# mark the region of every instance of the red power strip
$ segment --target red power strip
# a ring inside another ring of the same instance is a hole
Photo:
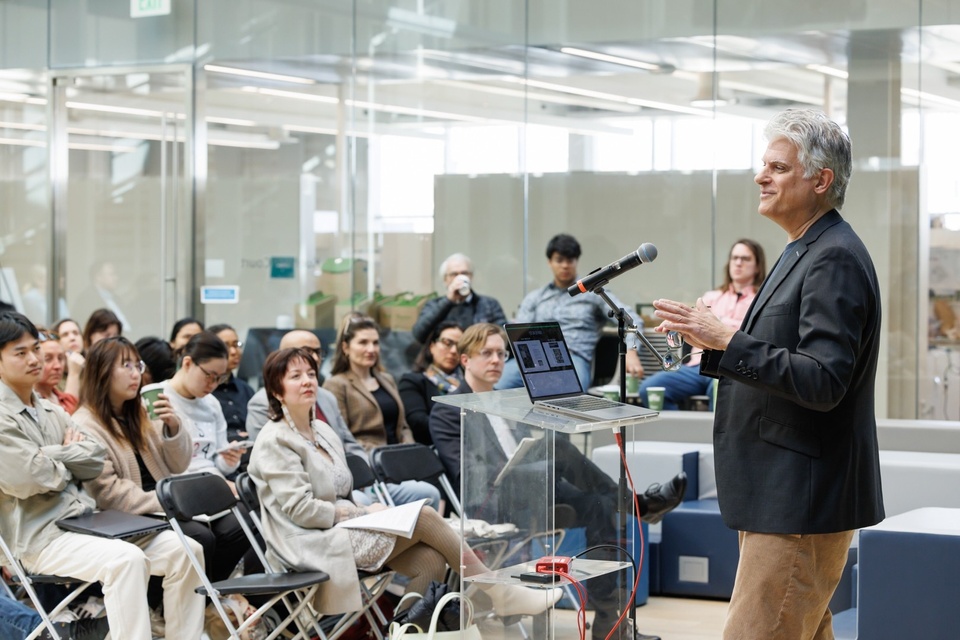
[[[572,562],[572,558],[567,556],[545,556],[536,561],[535,567],[535,571],[539,573],[543,572],[547,573],[558,572],[568,573]]]

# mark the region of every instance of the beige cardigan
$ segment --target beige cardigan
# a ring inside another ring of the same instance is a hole
[[[162,512],[162,508],[154,491],[146,492],[142,490],[142,480],[134,451],[129,442],[117,440],[84,405],[73,416],[73,420],[106,447],[107,454],[103,470],[99,477],[83,482],[85,489],[95,498],[98,509],[112,509],[137,514]],[[144,450],[140,452],[145,465],[156,481],[186,471],[191,459],[193,444],[188,430],[181,426],[176,436],[168,437],[164,434],[164,424],[157,420],[151,422],[151,427],[148,431]]]
[[[377,447],[387,445],[387,436],[380,407],[373,395],[353,372],[348,371],[332,376],[325,381],[323,387],[336,397],[342,414],[351,432],[357,440],[368,452]],[[412,431],[406,421],[404,407],[393,378],[389,373],[375,371],[373,375],[385,391],[393,397],[399,408],[399,412],[396,432],[399,443],[414,443]]]

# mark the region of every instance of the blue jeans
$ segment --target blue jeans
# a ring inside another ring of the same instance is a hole
[[[396,484],[388,484],[387,489],[391,497],[397,505],[407,504],[424,498],[428,499],[427,505],[439,510],[441,496],[438,488],[427,482],[415,481],[411,480]],[[367,506],[373,503],[374,499],[371,492],[354,490],[353,495],[354,500],[358,505]]]
[[[664,387],[664,410],[677,410],[681,401],[693,395],[707,395],[711,397],[709,408],[713,409],[713,403],[711,389],[714,380],[710,377],[699,375],[699,366],[683,366],[677,371],[661,371],[648,377],[643,380],[639,389],[639,397],[644,406],[648,406],[646,388],[651,387]]]
[[[520,374],[516,358],[512,358],[506,362],[503,373],[499,381],[495,386],[496,390],[518,388],[523,387],[523,383]],[[575,354],[571,354],[573,363],[582,386],[585,392],[589,387],[591,380],[591,362],[584,358]]]
[[[0,638],[15,640],[23,640],[42,622],[39,614],[29,607],[11,598],[4,588],[0,588]]]

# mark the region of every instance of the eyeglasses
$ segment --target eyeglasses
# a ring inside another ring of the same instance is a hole
[[[748,262],[753,261],[753,256],[730,256],[730,262]]]
[[[38,334],[40,342],[51,341],[59,341],[60,338],[59,335],[51,332],[39,332]]]
[[[210,372],[205,369],[198,363],[194,363],[201,372],[205,374],[206,378],[209,383],[214,383],[218,386],[226,382],[230,379],[230,373],[216,374]]]
[[[464,276],[472,277],[473,274],[472,271],[464,270],[459,271],[453,271],[446,273],[446,277],[450,278],[463,275]]]
[[[126,372],[131,374],[135,372],[141,374],[143,374],[146,369],[146,364],[142,361],[125,361],[120,365]]]
[[[229,349],[234,348],[242,351],[244,345],[242,341],[236,340],[238,341],[226,342],[225,344]]]
[[[441,337],[434,341],[440,344],[444,347],[452,350],[457,349],[457,341],[453,340],[449,338],[445,338]]]
[[[508,352],[501,350],[488,349],[484,349],[479,352],[479,357],[485,360],[490,360],[496,356],[501,360],[506,360],[508,356]]]

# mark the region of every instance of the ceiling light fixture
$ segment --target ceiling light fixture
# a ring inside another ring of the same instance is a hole
[[[317,81],[309,78],[245,69],[208,64],[204,66],[204,70],[217,73],[277,81],[308,85],[317,84]]]
[[[699,74],[698,83],[698,89],[696,95],[690,102],[691,106],[703,108],[716,108],[726,106],[733,102],[730,100],[719,97],[719,76],[714,72],[705,72]],[[716,94],[714,90],[716,86]]]
[[[841,79],[848,79],[849,73],[845,71],[824,65],[816,64],[808,64],[806,68],[829,76]]]
[[[652,71],[660,71],[661,67],[659,65],[622,57],[571,47],[561,47],[560,52],[567,54],[600,61]]]

